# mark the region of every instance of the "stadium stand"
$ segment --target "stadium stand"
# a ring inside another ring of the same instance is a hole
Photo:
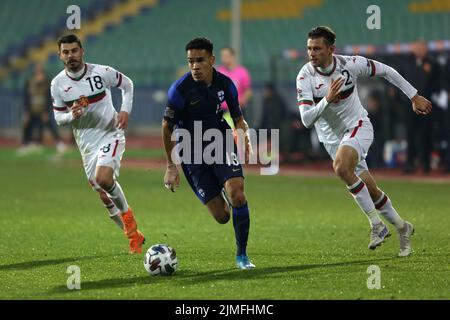
[[[407,43],[422,37],[429,41],[450,39],[449,4],[444,0],[381,0],[377,2],[381,10],[381,30],[367,30],[366,21],[369,15],[366,11],[372,0],[277,0],[242,0],[242,62],[250,71],[256,88],[271,79],[274,73],[273,69],[278,69],[277,76],[286,83],[292,83],[299,68],[308,30],[317,25],[330,25],[338,34],[338,44],[345,53],[357,52],[364,47],[370,53],[380,46],[403,49],[398,43]],[[184,44],[192,38],[201,35],[213,39],[216,49],[230,44],[230,0],[162,0],[158,1],[132,0],[111,1],[101,0],[81,0],[76,2],[82,9],[83,20],[80,35],[86,47],[86,60],[91,62],[112,65],[130,76],[136,84],[136,110],[144,109],[151,115],[137,116],[136,120],[159,117],[159,113],[153,114],[149,104],[159,109],[158,104],[170,83],[186,70]],[[55,54],[55,40],[67,18],[66,9],[71,0],[29,2],[24,0],[7,0],[1,2],[0,27],[3,31],[0,50],[0,70],[7,58],[28,51],[24,65],[31,66],[33,59],[46,61],[46,68],[50,76],[54,76],[62,67]],[[11,73],[0,85],[0,91],[7,92],[4,96],[14,99],[11,93],[21,89],[29,68]],[[300,59],[292,59],[285,62],[285,54],[300,55]],[[435,42],[444,48],[449,42]],[[19,117],[11,117],[14,123]],[[280,69],[279,64],[286,65]],[[136,7],[138,2],[143,6]],[[46,39],[46,45],[41,44]]]

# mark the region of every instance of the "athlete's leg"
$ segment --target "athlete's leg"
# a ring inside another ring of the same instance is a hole
[[[112,167],[106,166],[97,166],[96,170],[95,179],[97,184],[104,190],[113,202],[122,213],[126,213],[129,208],[125,195],[119,183],[114,178],[114,171]]]
[[[128,204],[124,193],[121,186],[117,180],[118,175],[119,177],[120,162],[125,149],[125,138],[118,133],[114,133],[109,140],[105,140],[105,142],[98,151],[95,173],[95,181],[97,185],[103,189],[114,204],[121,212],[121,217],[124,227],[124,232],[129,240],[130,253],[138,253],[142,252],[142,246],[145,240],[144,236],[137,228],[137,224],[132,211]]]
[[[230,213],[226,204],[225,201],[221,195],[217,195],[217,196],[210,200],[206,203],[206,206],[211,214],[218,223],[222,224],[226,224],[230,219]]]
[[[368,170],[363,172],[359,176],[364,182],[368,188],[371,198],[375,206],[386,219],[398,229],[404,227],[404,221],[398,214],[387,195],[383,191],[379,189],[374,179]]]
[[[345,183],[348,189],[361,209],[367,216],[371,224],[372,225],[381,223],[367,187],[363,181],[355,174],[355,169],[358,162],[358,154],[356,150],[350,146],[346,145],[343,145],[338,148],[335,159],[333,163],[333,167],[335,172]]]
[[[406,221],[401,218],[393,206],[391,201],[387,195],[383,191],[379,189],[375,181],[368,170],[361,173],[360,176],[366,184],[368,188],[375,206],[385,218],[387,220],[396,227],[398,234],[399,234],[400,246],[399,256],[403,257],[410,255],[411,251],[410,237],[414,232],[414,227],[411,223]]]
[[[121,230],[125,229],[121,218],[121,213],[120,211],[111,200],[107,195],[105,191],[101,189],[98,190],[96,190],[99,194],[99,196],[105,207],[108,210],[110,218],[118,225]]]
[[[227,194],[231,202],[233,209],[233,225],[235,233],[237,249],[236,258],[237,266],[242,269],[250,269],[255,267],[250,261],[246,252],[249,234],[250,222],[249,210],[247,201],[244,190],[244,181],[243,177],[234,177],[227,180],[224,185]]]
[[[385,238],[390,236],[389,230],[379,217],[373,201],[366,185],[355,173],[357,165],[359,161],[359,156],[356,150],[352,146],[346,145],[341,145],[338,149],[333,166],[337,175],[345,182],[349,191],[361,209],[366,215],[368,217],[371,228],[369,246],[368,244],[369,249],[373,249],[382,244]]]
[[[234,208],[241,207],[245,205],[247,201],[246,196],[244,192],[244,179],[241,177],[234,177],[227,180],[224,185],[225,189],[233,207]]]

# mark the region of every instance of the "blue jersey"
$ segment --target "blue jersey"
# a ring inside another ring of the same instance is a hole
[[[202,125],[203,131],[213,128],[221,130],[230,129],[223,117],[223,112],[220,105],[226,100],[232,118],[236,119],[242,116],[242,112],[239,105],[237,89],[231,79],[223,74],[213,69],[213,79],[209,88],[204,82],[195,82],[190,72],[189,72],[172,84],[168,92],[168,101],[164,115],[164,119],[173,126],[186,129],[192,134],[194,133],[194,121],[201,121]]]
[[[231,131],[227,123],[223,118],[223,113],[221,105],[225,100],[227,104],[232,118],[237,119],[243,115],[239,105],[237,89],[231,79],[213,68],[213,80],[209,87],[205,83],[193,81],[190,71],[172,84],[168,92],[168,101],[164,115],[164,119],[173,127],[185,129],[189,131],[192,137],[191,142],[202,140],[203,133],[208,129],[217,129],[224,133],[224,137],[230,138],[233,143],[232,149],[228,150],[224,139],[224,156],[222,163],[206,164],[202,162],[195,164],[194,151],[190,156],[190,164],[182,162],[183,171],[191,187],[200,200],[205,204],[210,200],[219,195],[226,180],[235,177],[243,177],[242,167],[238,162],[230,161],[232,154],[236,158],[236,148]],[[194,124],[197,120],[201,122],[202,128],[202,136],[194,136]],[[202,141],[202,151],[210,141]]]

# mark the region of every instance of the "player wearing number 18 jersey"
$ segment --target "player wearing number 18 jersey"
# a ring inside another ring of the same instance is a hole
[[[365,159],[374,136],[373,128],[368,116],[358,97],[356,83],[358,77],[366,77],[381,76],[399,88],[412,101],[413,111],[418,114],[425,115],[431,112],[431,103],[421,96],[417,94],[417,90],[413,87],[394,69],[382,63],[359,56],[343,56],[334,54],[335,33],[329,27],[317,27],[310,31],[307,44],[309,63],[305,64],[297,76],[297,97],[302,123],[309,128],[314,126],[320,140],[333,160],[333,167],[336,173],[346,184],[349,191],[368,218],[371,226],[369,249],[374,249],[382,243],[390,234],[386,226],[378,216],[378,210],[384,218],[396,227],[400,240],[400,249],[399,256],[408,256],[411,252],[410,237],[414,231],[413,225],[400,217],[385,193],[379,189],[368,169]]]
[[[83,58],[84,52],[80,40],[74,35],[65,35],[58,40],[59,57],[66,67],[51,82],[51,92],[55,119],[58,125],[71,124],[76,142],[80,151],[86,175],[91,185],[99,194],[100,198],[109,212],[111,219],[122,229],[129,240],[129,253],[140,253],[145,239],[143,234],[139,231],[131,209],[128,205],[123,190],[116,179],[119,175],[120,162],[125,149],[125,136],[124,132],[128,123],[128,116],[132,109],[133,83],[129,78],[112,68],[107,66],[84,63]],[[113,106],[110,91],[110,87],[116,87],[122,90],[122,108],[118,115]]]

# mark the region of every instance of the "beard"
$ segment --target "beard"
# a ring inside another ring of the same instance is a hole
[[[65,64],[68,70],[70,70],[72,72],[76,72],[80,70],[82,66],[82,64],[80,60],[72,59]]]

